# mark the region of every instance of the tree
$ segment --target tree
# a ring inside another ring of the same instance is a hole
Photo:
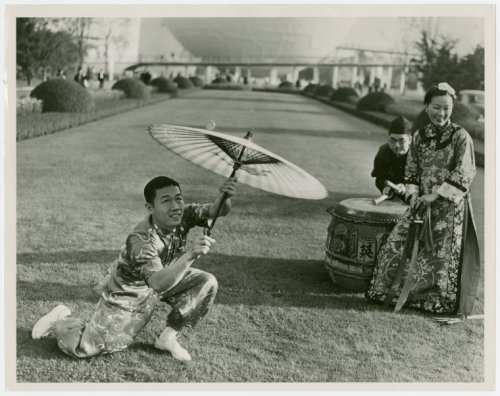
[[[485,69],[484,65],[485,61],[485,57],[484,47],[480,46],[477,46],[472,53],[467,55],[460,60],[458,68],[458,72],[453,86],[458,90],[467,89],[471,89],[484,90],[484,79]]]
[[[128,44],[128,38],[119,32],[130,24],[130,19],[124,18],[107,18],[98,20],[98,24],[102,30],[101,42],[102,42],[105,67],[106,73],[109,73],[108,66],[112,50],[118,53],[124,52],[122,51]]]
[[[436,38],[431,37],[427,31],[422,30],[420,39],[416,44],[422,58],[421,64],[418,68],[422,75],[421,79],[424,89],[428,89],[437,83],[445,81],[451,84],[455,81],[458,71],[459,62],[457,55],[453,53],[457,41],[443,36]]]
[[[16,52],[17,60],[16,58],[17,65],[26,78],[29,86],[31,83],[31,79],[37,71],[41,70],[43,74],[43,79],[45,80],[49,70],[62,69],[69,65],[74,64],[77,59],[77,50],[70,35],[65,32],[54,32],[48,28],[49,21],[42,18],[18,18],[16,22],[17,45]]]
[[[16,63],[20,71],[27,80],[28,85],[31,85],[31,81],[37,66],[36,54],[40,39],[38,32],[38,24],[35,18],[16,18]]]
[[[60,30],[65,31],[70,34],[73,39],[75,45],[76,45],[78,57],[78,68],[83,67],[88,50],[94,46],[92,40],[99,39],[90,35],[90,33],[92,26],[95,22],[95,18],[60,18],[52,20],[55,26]]]

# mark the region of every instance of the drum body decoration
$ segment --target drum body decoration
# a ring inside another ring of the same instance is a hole
[[[398,200],[385,201],[378,205],[373,204],[373,199],[367,198],[352,198],[341,201],[327,210],[332,216],[328,229],[326,248],[325,266],[333,282],[345,290],[355,292],[363,292],[367,289],[373,269],[377,253],[398,221],[407,209],[407,205]]]

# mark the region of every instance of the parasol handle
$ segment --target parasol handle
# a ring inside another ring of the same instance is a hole
[[[229,197],[227,193],[223,193],[222,199],[221,199],[217,208],[216,213],[211,223],[207,229],[206,227],[204,234],[210,236],[219,214],[223,204]],[[243,156],[245,150],[245,146],[242,146],[240,153],[237,160],[234,164],[232,172],[230,178],[234,177],[237,171],[241,166],[241,160]],[[244,138],[251,141],[253,134],[253,130],[249,130]]]

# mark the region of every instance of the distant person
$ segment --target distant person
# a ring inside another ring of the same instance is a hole
[[[405,117],[399,116],[391,122],[388,131],[388,141],[379,147],[378,151],[374,160],[374,167],[371,176],[375,178],[375,184],[382,194],[386,195],[390,198],[397,197],[404,201],[406,189],[404,183],[404,175],[407,158],[408,153],[412,139],[411,134],[411,124]],[[388,185],[389,181],[398,187],[396,191]]]
[[[79,68],[76,75],[75,74],[74,80],[82,86],[82,87],[86,87],[85,80],[86,82],[86,76],[84,73],[82,68]]]
[[[97,78],[99,82],[99,88],[103,90],[105,77],[104,71],[103,69],[100,69],[97,75]]]
[[[144,188],[145,206],[149,214],[130,233],[121,249],[118,260],[100,285],[100,299],[90,321],[86,322],[72,315],[70,309],[61,304],[37,321],[32,331],[33,340],[54,334],[59,348],[68,355],[77,358],[87,358],[123,350],[133,343],[135,337],[149,321],[158,302],[163,301],[172,307],[166,319],[165,328],[155,340],[155,348],[170,352],[175,359],[182,361],[191,360],[191,355],[177,342],[177,335],[183,328],[195,326],[207,313],[214,301],[217,290],[217,280],[209,273],[190,267],[200,255],[209,253],[215,240],[205,235],[196,236],[190,246],[186,246],[188,231],[194,227],[208,227],[209,220],[215,216],[224,193],[231,197],[235,192],[236,178],[228,178],[219,189],[220,194],[212,204],[184,204],[181,188],[176,181],[161,175],[149,181]],[[221,207],[220,215],[225,216],[231,210],[231,202],[228,198]]]
[[[408,155],[405,171],[406,194],[410,199],[410,208],[392,230],[379,252],[366,296],[369,300],[390,305],[419,309],[429,312],[447,315],[434,318],[438,322],[450,324],[468,319],[474,307],[480,277],[483,272],[483,265],[480,260],[478,243],[471,202],[470,187],[476,173],[473,140],[464,128],[450,121],[456,92],[448,83],[439,83],[428,90],[424,98],[425,110],[429,118],[429,123],[416,131]],[[481,314],[469,319],[483,318]]]
[[[296,82],[296,88],[299,89],[301,88],[301,81],[299,77]]]

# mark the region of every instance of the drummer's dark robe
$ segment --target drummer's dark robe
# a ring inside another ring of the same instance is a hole
[[[399,156],[392,151],[387,143],[380,147],[375,157],[373,170],[370,176],[375,177],[375,182],[376,186],[382,194],[388,180],[395,184],[399,184],[404,183],[404,175],[407,158],[407,153]],[[395,194],[401,198],[404,197]]]
[[[410,191],[418,191],[420,196],[434,192],[439,193],[439,198],[431,204],[430,229],[432,244],[420,242],[412,278],[407,280],[409,261],[400,259],[409,232],[410,222],[410,209],[408,209],[390,234],[378,253],[374,269],[366,295],[369,300],[384,302],[393,283],[399,268],[402,264],[402,277],[393,299],[389,298],[387,302],[390,306],[397,302],[401,290],[408,281],[411,288],[404,307],[411,307],[437,313],[458,314],[470,314],[473,308],[482,267],[479,256],[479,248],[471,204],[470,187],[476,172],[474,155],[473,142],[467,131],[458,125],[449,122],[441,130],[430,124],[416,132],[408,155],[405,178]]]

